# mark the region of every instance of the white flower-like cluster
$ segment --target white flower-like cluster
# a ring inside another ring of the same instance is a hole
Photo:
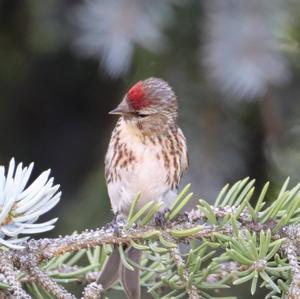
[[[163,48],[164,40],[162,29],[170,20],[173,14],[172,1],[164,0],[119,0],[115,1],[109,0],[89,0],[84,2],[71,16],[71,18],[79,29],[77,37],[75,41],[75,49],[80,53],[87,56],[99,57],[103,66],[111,76],[116,77],[126,72],[130,66],[134,50],[136,44],[153,52],[157,52]]]
[[[0,244],[4,245],[11,248],[23,248],[19,244],[29,237],[24,237],[18,238],[18,235],[41,233],[53,229],[57,218],[41,223],[35,223],[39,217],[54,207],[59,201],[62,193],[58,191],[60,185],[53,185],[54,178],[49,178],[50,170],[45,171],[28,186],[28,182],[34,165],[32,162],[28,167],[23,167],[22,162],[15,166],[15,160],[11,159],[6,175],[4,166],[0,166]]]
[[[244,98],[251,99],[265,94],[269,86],[283,84],[288,80],[289,74],[286,57],[281,52],[281,45],[277,35],[289,19],[288,6],[285,2],[278,0],[233,0],[227,1],[211,0],[206,2],[207,21],[206,22],[206,36],[205,55],[204,60],[211,78],[215,86],[219,87],[225,94],[231,97]]]

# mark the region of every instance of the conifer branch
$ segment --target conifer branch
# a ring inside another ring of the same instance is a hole
[[[11,293],[14,298],[31,298],[29,294],[37,298],[43,298],[43,294],[50,294],[58,298],[76,298],[63,288],[61,283],[81,282],[84,286],[82,299],[100,299],[103,289],[95,281],[114,245],[118,244],[132,246],[144,252],[141,267],[141,282],[155,298],[172,298],[186,294],[191,298],[210,298],[214,293],[213,289],[220,289],[251,281],[250,293],[255,294],[258,283],[270,290],[268,297],[298,299],[300,280],[300,268],[298,264],[300,232],[300,184],[288,191],[288,181],[284,184],[276,198],[266,207],[265,200],[268,184],[261,191],[254,206],[249,203],[254,193],[254,182],[246,179],[235,183],[231,188],[224,187],[213,206],[201,199],[198,205],[190,211],[183,214],[182,210],[190,198],[188,187],[181,193],[173,206],[165,215],[165,222],[158,226],[152,219],[153,213],[158,211],[159,206],[154,204],[145,209],[141,209],[137,211],[133,208],[127,221],[121,219],[96,230],[89,230],[57,238],[24,241],[18,244],[23,248],[1,250],[0,261],[0,289],[3,294]],[[127,265],[133,263],[122,254],[122,262]]]

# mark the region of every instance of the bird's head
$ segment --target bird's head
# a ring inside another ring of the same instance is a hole
[[[156,125],[164,124],[168,125],[176,121],[177,113],[177,102],[176,97],[172,89],[167,82],[159,78],[149,78],[143,81],[140,81],[131,87],[124,97],[121,103],[109,113],[112,114],[122,115],[126,120],[135,123],[142,128],[149,128],[149,124]]]

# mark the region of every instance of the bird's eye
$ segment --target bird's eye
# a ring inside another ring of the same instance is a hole
[[[137,116],[143,118],[149,116],[148,114],[137,113]]]

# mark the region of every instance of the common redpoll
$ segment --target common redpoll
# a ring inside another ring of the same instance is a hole
[[[133,200],[140,191],[142,196],[138,202],[138,209],[150,201],[161,202],[165,208],[169,207],[176,198],[177,190],[182,174],[188,167],[188,158],[185,138],[181,130],[176,124],[177,114],[177,99],[171,87],[164,80],[157,78],[151,78],[138,82],[128,91],[120,104],[109,114],[116,114],[120,117],[112,134],[105,160],[105,174],[109,196],[114,214],[127,216]],[[131,271],[121,265],[117,248],[112,254],[98,280],[105,290],[120,277],[128,298],[133,299],[140,298],[139,275],[138,269]],[[127,252],[129,258],[138,263],[140,258],[139,252],[130,247]]]

